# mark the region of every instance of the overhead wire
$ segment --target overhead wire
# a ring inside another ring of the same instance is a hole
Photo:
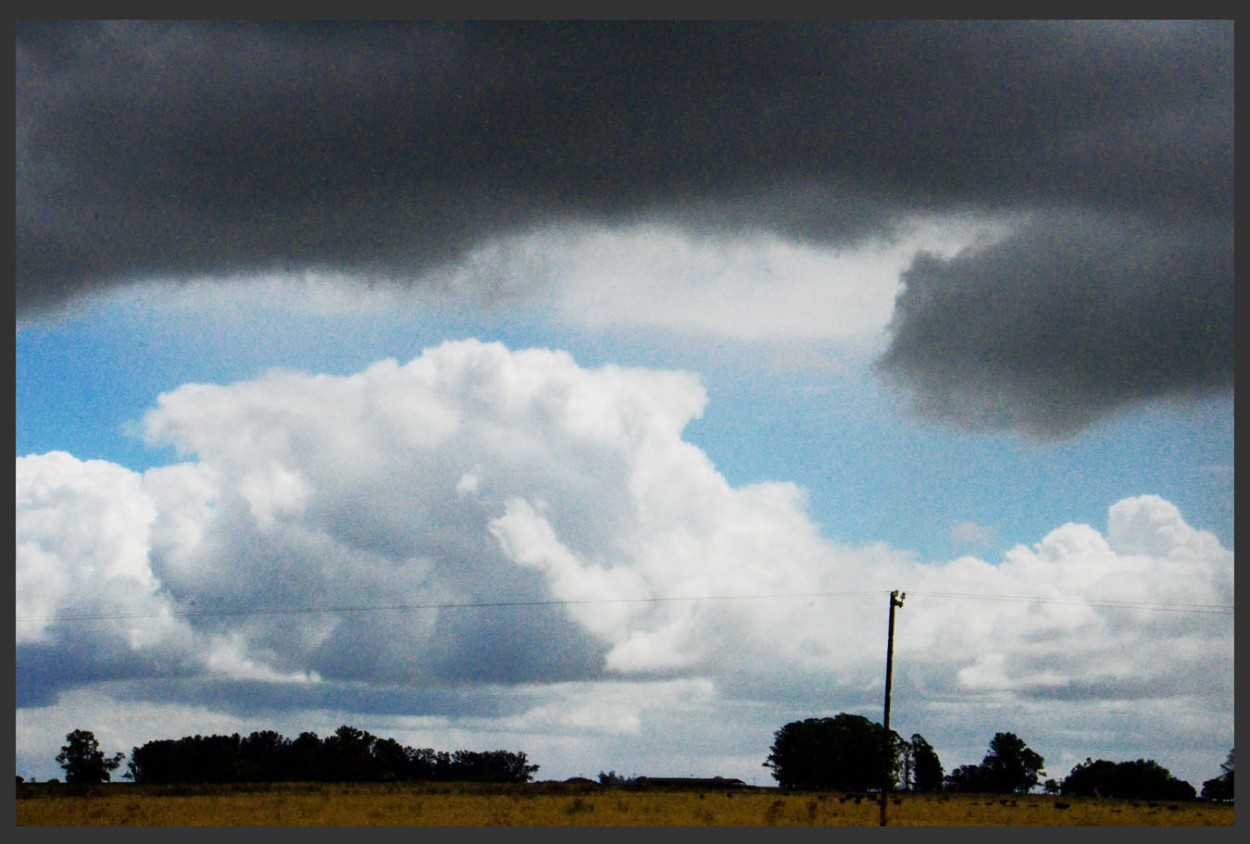
[[[744,600],[835,598],[888,594],[882,590],[855,590],[830,592],[773,593],[684,596],[661,596],[630,598],[564,599],[426,603],[377,605],[284,607],[233,609],[228,608],[140,613],[97,613],[66,615],[16,617],[18,623],[84,621],[131,620],[158,618],[196,618],[316,614],[541,607],[609,604]],[[1003,601],[1202,614],[1232,614],[1235,607],[1216,604],[1125,601],[977,593],[910,591],[905,590],[909,596],[988,601]]]
[[[1232,614],[1235,607],[1227,605],[1175,602],[1119,601],[1113,600],[984,594],[979,593],[917,592],[908,591],[909,596],[1002,601],[1017,601],[1035,603],[1131,609],[1214,614]]]

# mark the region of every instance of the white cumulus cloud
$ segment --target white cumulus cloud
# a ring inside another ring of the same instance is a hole
[[[708,398],[695,374],[614,367],[582,368],[566,353],[467,340],[431,348],[411,362],[381,361],[345,378],[283,371],[231,385],[187,385],[161,396],[145,421],[149,438],[175,444],[187,461],[143,473],[56,452],[17,458],[18,700],[39,701],[97,681],[165,683],[177,678],[224,679],[264,686],[325,686],[356,697],[441,689],[475,710],[449,716],[448,729],[538,730],[553,752],[647,729],[660,715],[630,700],[658,693],[689,698],[693,719],[715,730],[715,711],[748,712],[751,701],[803,715],[836,707],[871,711],[879,705],[886,596],[892,588],[908,592],[896,639],[898,712],[951,741],[981,724],[972,714],[992,705],[1031,715],[1046,739],[1075,754],[1071,731],[1056,719],[1069,706],[1141,706],[1143,723],[1158,729],[1180,709],[1215,734],[1231,715],[1233,554],[1159,497],[1146,495],[1112,504],[1106,527],[1069,523],[992,561],[970,556],[934,563],[883,545],[849,547],[823,536],[807,514],[804,490],[781,480],[733,487],[682,430],[704,410]],[[406,716],[434,715],[415,700]],[[506,700],[483,716],[483,699]]]

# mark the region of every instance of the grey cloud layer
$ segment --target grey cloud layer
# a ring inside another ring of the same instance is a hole
[[[1131,398],[1231,381],[1232,313],[1232,23],[1228,22],[445,23],[22,23],[17,40],[17,299],[19,315],[35,313],[82,292],[134,279],[314,269],[405,280],[492,237],[559,221],[623,222],[653,217],[713,231],[767,230],[824,243],[846,243],[922,212],[1036,213],[1012,248],[938,268],[920,259],[900,301],[888,364],[917,395],[917,405],[957,421],[977,410],[976,424],[1004,425],[1050,402],[1069,413],[1032,426],[1059,433]],[[1053,225],[1097,215],[1116,237],[1061,237],[1060,252],[1082,251],[1079,267],[1048,252]],[[1009,376],[1000,364],[1000,338],[967,327],[1000,326],[1020,340]],[[977,411],[984,393],[1001,393],[1009,407],[997,414]],[[1046,306],[1015,318],[1042,290]],[[1118,347],[1125,335],[1140,339],[1132,354]],[[1096,315],[1072,320],[1074,307]]]
[[[1040,437],[1063,437],[1127,403],[1169,394],[1199,394],[1230,387],[1234,365],[1233,236],[1230,224],[1198,221],[1181,227],[1087,214],[1060,214],[1037,220],[1001,243],[947,260],[922,254],[905,274],[891,325],[894,342],[878,363],[879,370],[913,390],[919,410],[969,427],[1022,429]]]

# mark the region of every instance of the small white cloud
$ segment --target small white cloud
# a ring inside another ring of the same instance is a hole
[[[987,547],[994,542],[994,533],[992,529],[983,526],[973,521],[965,521],[954,524],[951,529],[950,537],[953,542],[960,544]]]
[[[1142,554],[1150,556],[1207,556],[1219,551],[1218,541],[1212,534],[1194,529],[1184,522],[1178,507],[1157,496],[1141,496],[1116,503],[1109,512],[1108,542],[1119,554]]]
[[[251,658],[246,653],[248,646],[244,637],[238,630],[223,636],[214,637],[207,655],[206,664],[210,672],[228,679],[283,683],[316,683],[321,679],[315,671],[300,671],[285,673],[277,672],[270,667]]]
[[[479,475],[473,472],[465,472],[457,483],[455,489],[457,495],[463,497],[470,497],[478,491],[480,484],[480,479]]]

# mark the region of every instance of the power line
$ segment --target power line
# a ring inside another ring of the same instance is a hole
[[[527,607],[695,601],[785,599],[859,596],[880,594],[880,590],[862,591],[738,595],[673,596],[663,597],[509,601],[471,602],[323,607],[291,607],[283,608],[196,610],[176,612],[65,615],[17,617],[17,622],[32,622],[207,617],[369,612]]]
[[[656,597],[509,601],[461,602],[323,607],[280,607],[276,608],[189,610],[176,612],[134,613],[111,613],[16,617],[17,622],[49,622],[123,620],[161,618],[189,618],[324,614],[401,611],[483,609],[641,603],[666,603],[692,601],[759,600],[785,599],[836,598],[885,594],[883,590],[859,590],[853,591]],[[1054,598],[1022,595],[911,591],[912,596],[989,601],[1005,601],[1109,608],[1208,614],[1232,614],[1235,607],[1212,604],[1115,601]]]
[[[1078,606],[1165,611],[1174,612],[1216,614],[1233,614],[1234,606],[1194,603],[1172,602],[1168,603],[1079,599],[1080,598],[1055,598],[1009,595],[912,591],[908,593],[914,596],[980,600],[1011,601],[1048,604],[1061,604]]]

